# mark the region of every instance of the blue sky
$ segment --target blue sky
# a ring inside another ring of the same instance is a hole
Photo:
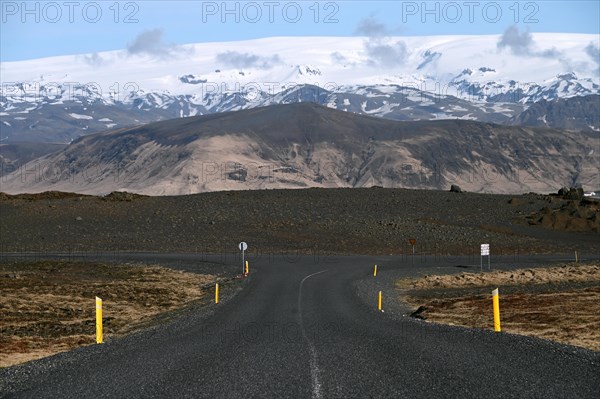
[[[318,36],[385,35],[500,34],[513,24],[531,32],[600,33],[600,2],[596,0],[584,1],[429,1],[288,1],[270,0],[225,2],[221,1],[36,1],[26,2],[1,0],[0,61],[11,61],[59,55],[87,53],[127,48],[145,31],[161,32],[161,36],[145,36],[171,44],[236,40],[275,36]]]

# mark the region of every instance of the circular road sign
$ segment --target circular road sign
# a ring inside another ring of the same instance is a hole
[[[243,251],[247,250],[248,246],[246,242],[240,242],[239,244],[239,248],[242,252]]]

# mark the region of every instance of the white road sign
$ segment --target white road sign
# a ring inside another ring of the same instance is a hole
[[[239,244],[239,248],[242,252],[243,251],[247,250],[248,246],[246,242],[240,242]]]
[[[490,245],[488,244],[481,244],[481,256],[489,256],[490,254]]]

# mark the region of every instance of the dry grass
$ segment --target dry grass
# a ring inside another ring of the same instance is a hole
[[[489,329],[493,328],[491,288],[500,287],[500,299],[502,331],[548,339],[563,343],[600,351],[600,268],[598,264],[582,265],[571,264],[560,267],[474,274],[466,273],[450,276],[429,276],[414,280],[401,280],[397,282],[403,300],[416,308],[423,305],[426,309],[421,315],[426,319],[434,322],[468,327]],[[509,293],[503,294],[503,285]]]
[[[454,275],[428,276],[417,279],[403,279],[396,282],[396,287],[406,289],[459,288],[510,285],[537,284],[560,283],[572,283],[596,281],[600,282],[600,264],[591,263],[589,264],[566,264],[561,266],[549,268],[521,269],[509,271],[496,271],[481,273],[472,273],[466,272]]]
[[[147,323],[156,315],[179,308],[207,294],[200,288],[216,281],[214,276],[180,272],[155,266],[111,265],[70,262],[7,263],[0,265],[0,287],[2,294],[0,305],[1,322],[0,333],[0,368],[95,343],[95,295],[103,298],[104,336],[106,340],[128,333]]]

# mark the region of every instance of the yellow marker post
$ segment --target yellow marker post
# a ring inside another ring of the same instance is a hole
[[[382,309],[382,291],[379,291],[378,298],[378,310],[381,311]]]
[[[247,276],[249,273],[249,266],[248,261],[245,261],[245,275]]]
[[[501,332],[500,319],[499,296],[499,291],[497,287],[496,289],[492,291],[494,322],[494,331],[496,332]]]
[[[377,274],[377,265],[374,266],[374,271],[373,276],[375,277]]]
[[[215,304],[218,304],[219,302],[219,285],[220,284],[216,283],[215,290]]]
[[[576,250],[575,253],[575,262],[578,263],[578,254]]]
[[[103,343],[103,336],[102,315],[102,299],[98,297],[95,298],[96,308],[96,340],[97,344],[99,344]]]

